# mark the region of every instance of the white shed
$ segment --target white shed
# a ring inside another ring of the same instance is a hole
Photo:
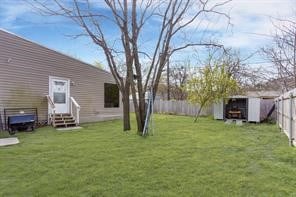
[[[215,103],[213,107],[213,109],[214,119],[221,120],[230,119],[241,120],[249,122],[260,122],[260,102],[261,102],[260,98],[243,96],[233,96],[226,99],[221,100],[221,102]]]

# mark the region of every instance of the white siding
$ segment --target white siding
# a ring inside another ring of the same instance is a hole
[[[0,114],[4,108],[29,108],[33,107],[38,109],[38,115],[39,121],[46,121],[48,114],[48,104],[45,96],[49,94],[49,76],[53,76],[71,79],[70,93],[81,106],[80,117],[81,122],[90,122],[100,120],[104,120],[110,117],[121,117],[122,113],[122,105],[118,108],[104,108],[104,83],[115,83],[114,79],[111,74],[101,69],[96,68],[80,61],[44,47],[37,44],[14,35],[0,30]]]

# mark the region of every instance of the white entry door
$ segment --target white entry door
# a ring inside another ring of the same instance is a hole
[[[55,77],[50,77],[49,80],[49,88],[50,96],[55,105],[56,113],[69,113],[69,105],[70,87],[69,81],[70,80],[61,78]]]

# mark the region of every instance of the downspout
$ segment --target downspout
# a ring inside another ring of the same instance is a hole
[[[293,67],[294,69],[293,68],[294,74],[294,88],[296,88],[296,32],[294,32],[294,38],[293,53]]]
[[[293,93],[291,92],[289,96],[290,103],[289,104],[289,145],[292,146],[293,146],[293,139],[294,141],[293,134],[293,130],[292,132],[293,126],[292,128],[293,122],[293,108],[292,110],[293,104]]]

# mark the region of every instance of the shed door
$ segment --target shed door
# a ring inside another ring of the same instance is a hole
[[[52,77],[51,76],[49,85],[50,85],[49,89],[51,98],[55,105],[56,113],[69,113],[69,97],[70,93],[69,89],[69,81],[68,79],[56,78]]]
[[[260,122],[260,98],[248,98],[248,121],[255,122]]]
[[[224,118],[224,103],[222,99],[220,102],[216,103],[215,102],[213,107],[214,113],[214,119],[221,120],[225,119]]]

